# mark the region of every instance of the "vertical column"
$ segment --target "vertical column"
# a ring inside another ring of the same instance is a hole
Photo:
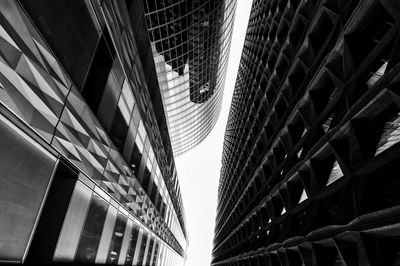
[[[81,183],[77,182],[71,199],[60,235],[56,247],[54,254],[54,261],[61,262],[72,262],[75,256],[76,251],[80,238],[81,231],[85,221],[87,211],[89,207],[91,195],[92,193],[90,189]]]
[[[117,217],[117,209],[112,206],[110,206],[108,210],[107,217],[104,226],[101,239],[100,242],[95,262],[97,263],[104,264],[106,261],[110,243],[111,241],[112,236],[115,222]]]

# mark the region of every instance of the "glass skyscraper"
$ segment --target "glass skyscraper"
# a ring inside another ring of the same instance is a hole
[[[152,44],[148,37],[142,2],[133,0],[85,0],[79,1],[57,0],[5,0],[0,2],[0,237],[0,263],[22,263],[28,265],[67,263],[85,264],[166,265],[183,265],[188,241],[181,195],[158,82],[156,69],[152,55]]]
[[[175,155],[180,155],[197,145],[210,133],[218,118],[220,110],[226,71],[236,5],[236,0],[231,1],[225,0],[188,0],[178,1],[164,0],[160,1],[148,0],[142,0],[145,8],[146,21],[153,55],[154,58],[173,150]]]

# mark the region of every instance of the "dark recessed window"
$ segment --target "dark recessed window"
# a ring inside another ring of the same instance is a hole
[[[59,0],[55,1],[49,0],[38,0],[34,1],[22,0],[20,2],[31,18],[45,39],[73,80],[78,88],[81,88],[84,82],[87,71],[94,53],[99,37],[99,29],[92,19],[89,11],[84,1],[77,1]]]

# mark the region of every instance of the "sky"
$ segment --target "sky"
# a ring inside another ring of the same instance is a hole
[[[182,195],[186,218],[186,226],[189,236],[189,246],[187,252],[187,257],[186,266],[203,266],[210,265],[216,213],[218,185],[220,174],[222,150],[225,130],[236,78],[243,46],[246,31],[251,7],[252,0],[237,0],[237,6],[233,32],[226,79],[221,111],[219,118],[214,128],[208,136],[197,146],[188,152],[176,158],[175,159]]]

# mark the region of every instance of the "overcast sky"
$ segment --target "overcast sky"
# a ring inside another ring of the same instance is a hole
[[[232,41],[229,59],[221,113],[216,125],[212,131],[201,144],[194,148],[190,151],[175,159],[181,188],[186,217],[186,224],[189,237],[189,245],[186,266],[205,266],[210,265],[216,213],[218,183],[220,175],[221,161],[223,142],[225,129],[238,68],[239,64],[251,6],[252,0],[237,0],[237,7],[233,31]]]

